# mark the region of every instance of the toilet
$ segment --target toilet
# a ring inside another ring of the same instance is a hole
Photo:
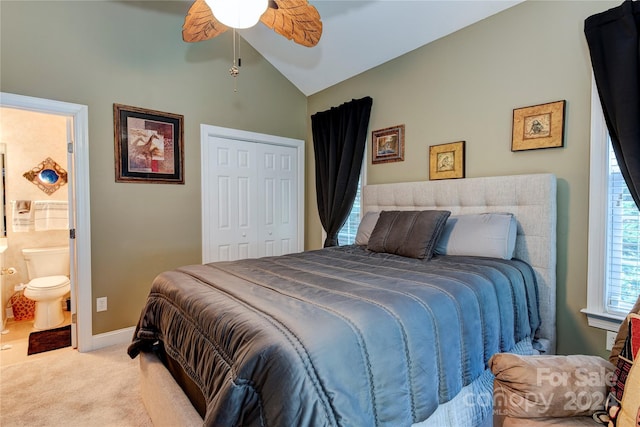
[[[61,247],[25,248],[21,251],[26,262],[29,281],[24,291],[26,297],[36,302],[35,311],[34,327],[41,330],[54,328],[64,322],[64,315],[62,309],[62,297],[70,292],[70,286],[69,271],[70,267],[69,248],[64,246]]]

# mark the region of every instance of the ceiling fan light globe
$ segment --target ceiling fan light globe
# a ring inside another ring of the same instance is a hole
[[[209,6],[215,18],[223,24],[229,27],[239,29],[249,28],[257,24],[261,16],[266,10],[268,6],[268,0],[205,0]]]

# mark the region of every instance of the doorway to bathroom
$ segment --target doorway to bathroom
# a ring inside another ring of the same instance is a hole
[[[66,153],[67,184],[56,191],[66,192],[68,197],[68,215],[69,231],[63,233],[65,246],[69,245],[71,293],[69,304],[71,323],[72,346],[81,351],[92,350],[90,246],[89,183],[88,137],[88,108],[82,105],[5,93],[0,93],[0,109],[11,112],[19,111],[36,121],[40,117],[48,117],[62,121],[65,130],[62,137],[55,141],[56,146],[61,145],[63,157]],[[8,210],[12,208],[10,199],[20,199],[16,195],[7,197],[4,206],[5,217]],[[5,268],[11,267],[12,260],[11,256],[5,256]],[[7,150],[6,157],[7,164],[12,165],[11,150]],[[15,123],[10,126],[29,126],[28,120],[26,123]],[[5,235],[7,247],[11,247],[11,234],[8,239]],[[3,303],[7,292],[3,292]],[[13,225],[7,224],[9,228]],[[5,284],[3,291],[7,288]]]

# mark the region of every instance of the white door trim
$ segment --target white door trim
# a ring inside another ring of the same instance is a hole
[[[216,137],[268,144],[286,146],[295,148],[297,153],[297,178],[298,182],[297,189],[298,204],[297,233],[297,246],[299,251],[304,250],[304,207],[305,173],[304,169],[305,161],[305,144],[304,140],[293,139],[289,138],[234,129],[202,124],[201,129],[201,197],[202,209],[211,202],[209,199],[210,195],[205,190],[208,181],[207,172],[210,165],[205,164],[209,151],[209,146],[208,141],[209,137]],[[202,218],[202,255],[203,261],[208,254],[209,247],[205,245],[206,241],[203,236],[208,236],[210,226],[203,213]]]
[[[88,138],[88,107],[83,105],[0,92],[0,106],[8,107],[73,117],[73,133],[75,137],[73,157],[73,163],[72,185],[75,191],[74,203],[69,206],[75,205],[75,227],[76,231],[75,248],[75,271],[76,275],[75,294],[77,320],[76,325],[78,351],[83,352],[90,351],[94,348],[92,330],[91,273],[90,200]]]

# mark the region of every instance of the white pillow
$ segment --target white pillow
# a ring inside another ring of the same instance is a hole
[[[435,253],[441,255],[479,256],[506,259],[513,259],[517,232],[517,222],[512,213],[484,213],[482,214],[456,215],[450,216],[446,223],[440,238],[436,245]]]
[[[355,245],[367,245],[372,232],[379,218],[380,212],[374,212],[370,211],[365,214],[361,220],[360,224],[359,224],[355,240]]]

